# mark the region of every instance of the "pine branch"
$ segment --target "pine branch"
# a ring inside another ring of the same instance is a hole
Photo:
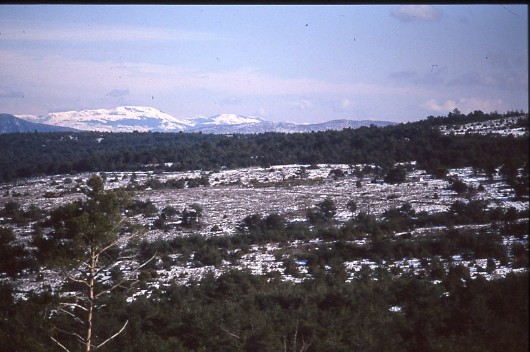
[[[129,279],[123,279],[108,289],[102,291],[94,296],[95,299],[105,294],[107,294],[119,287],[125,287],[121,285],[125,282],[130,281]],[[140,265],[130,272],[131,273],[135,273],[150,262],[156,257],[157,253],[155,253],[152,257]]]
[[[80,283],[88,286],[88,284],[86,280],[84,279],[78,279],[74,277],[68,273],[67,272],[63,272],[66,277],[70,280],[74,282]]]
[[[51,339],[63,349],[68,352],[70,352],[67,348],[54,338],[55,337],[50,336]]]
[[[84,324],[84,321],[80,318],[71,312],[68,311],[62,308],[61,308],[58,310],[67,314],[73,318],[76,321],[82,324]]]
[[[85,343],[85,339],[80,336],[79,334],[72,332],[61,329],[55,326],[53,327],[60,332],[76,337],[80,343],[84,344]]]
[[[85,311],[89,311],[88,310],[87,308],[80,305],[81,304],[73,303],[61,302],[60,305],[69,306],[71,306],[79,308]]]
[[[235,339],[240,339],[240,336],[239,336],[234,333],[233,333],[226,329],[221,326],[219,326],[220,329],[225,332],[231,336],[237,338]]]
[[[108,342],[116,337],[124,330],[128,323],[128,320],[127,320],[121,329],[116,333],[100,344],[96,346],[96,350],[103,346],[104,345]]]

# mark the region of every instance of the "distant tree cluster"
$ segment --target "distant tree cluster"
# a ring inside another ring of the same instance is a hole
[[[517,117],[523,117],[528,114],[521,110],[508,111],[503,114],[497,112],[485,113],[480,110],[476,110],[468,113],[467,115],[460,112],[458,108],[455,108],[453,111],[449,112],[447,116],[434,116],[430,115],[422,122],[432,125],[461,125],[471,123],[479,122],[483,122],[491,120],[496,120],[504,118]],[[525,119],[528,121],[528,118]]]
[[[4,134],[0,136],[0,183],[20,178],[56,174],[73,174],[81,172],[152,170],[180,171],[187,170],[214,170],[224,167],[229,168],[299,163],[304,164],[333,163],[354,164],[363,163],[380,165],[385,171],[391,170],[396,162],[417,161],[418,165],[435,174],[448,168],[473,166],[486,170],[506,165],[521,167],[528,159],[528,138],[516,138],[512,136],[486,135],[445,136],[439,132],[437,126],[444,124],[498,118],[495,113],[487,114],[476,112],[468,116],[452,112],[447,117],[429,118],[422,121],[378,128],[374,126],[351,129],[296,134],[266,133],[251,135],[217,135],[186,133],[169,134],[163,133],[60,133]],[[168,184],[164,186],[180,187]]]

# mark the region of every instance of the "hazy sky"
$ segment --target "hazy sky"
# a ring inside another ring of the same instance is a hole
[[[316,122],[342,118],[400,121],[414,121],[430,115],[445,115],[456,107],[465,113],[475,110],[489,111],[528,110],[528,7],[524,5],[409,5],[279,6],[237,5],[211,6],[153,5],[0,5],[0,113],[41,115],[50,112],[114,107],[122,105],[152,106],[176,117],[230,113],[292,122]]]

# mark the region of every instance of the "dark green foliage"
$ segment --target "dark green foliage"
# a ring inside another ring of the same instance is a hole
[[[384,182],[392,184],[404,183],[406,175],[406,170],[403,166],[399,166],[389,170],[387,174],[384,179]]]
[[[101,328],[100,320],[116,321],[115,317],[105,318],[108,302],[114,290],[118,291],[125,287],[126,281],[112,282],[100,274],[110,270],[112,265],[118,258],[120,251],[118,244],[119,239],[129,240],[135,233],[129,229],[122,215],[129,202],[129,194],[119,190],[113,191],[105,191],[102,177],[94,175],[87,180],[86,199],[63,205],[53,211],[49,218],[39,224],[39,228],[49,228],[45,235],[40,231],[35,234],[33,244],[36,248],[36,257],[44,264],[57,267],[66,281],[61,289],[62,292],[74,292],[75,294],[61,297],[61,303],[53,307],[54,315],[43,317],[43,321],[49,321],[53,328],[48,333],[57,345],[68,346],[68,350],[74,350],[74,345],[89,352],[91,346],[97,346],[115,333]],[[112,272],[113,279],[121,277],[119,269]]]
[[[192,204],[189,209],[185,208],[182,213],[182,226],[187,227],[189,228],[198,226],[200,219],[203,215],[203,211],[202,207],[198,204]]]
[[[514,268],[528,268],[529,264],[529,251],[528,246],[526,246],[520,243],[517,243],[513,245],[512,250],[512,254],[514,258],[513,265]]]
[[[228,272],[216,279],[210,276],[198,283],[187,286],[172,285],[163,291],[155,292],[151,299],[141,298],[127,304],[118,293],[112,296],[99,311],[103,318],[95,334],[104,334],[120,327],[123,320],[129,319],[130,323],[121,335],[100,350],[105,351],[135,352],[149,350],[164,351],[283,351],[285,345],[290,352],[307,346],[307,351],[455,351],[528,351],[528,275],[509,275],[504,279],[489,281],[481,279],[470,280],[464,271],[456,267],[441,286],[416,278],[405,278],[398,280],[360,281],[345,283],[332,274],[323,274],[318,278],[298,285],[255,276],[243,271]],[[0,285],[0,336],[3,340],[0,351],[25,351],[32,352],[58,350],[47,335],[49,326],[42,318],[43,311],[56,299],[48,294],[33,295],[26,301],[13,302],[10,286]],[[390,312],[391,306],[401,307],[401,312]],[[57,323],[57,315],[51,322]]]
[[[384,228],[394,231],[405,231],[411,228],[414,222],[415,212],[412,208],[411,203],[405,203],[399,208],[395,208],[389,209],[382,214],[384,219]]]
[[[190,236],[178,236],[170,240],[132,242],[127,249],[142,263],[157,253],[161,262],[150,262],[139,275],[141,289],[155,279],[157,265],[167,268],[174,264],[219,266],[223,261],[234,262],[247,252],[251,245],[272,243],[283,245],[276,258],[284,261],[285,273],[301,278],[298,262],[305,260],[312,278],[299,284],[282,281],[278,272],[256,277],[244,270],[229,271],[217,278],[212,274],[187,286],[160,286],[149,298],[141,297],[127,304],[125,291],[118,288],[98,302],[94,336],[100,340],[130,321],[125,331],[100,351],[309,351],[528,351],[528,274],[519,274],[496,280],[470,279],[469,270],[455,262],[447,273],[441,264],[457,254],[467,258],[488,258],[486,271],[494,271],[497,260],[504,266],[508,260],[503,236],[517,237],[509,252],[513,268],[528,267],[528,213],[489,207],[485,201],[455,201],[445,213],[416,212],[410,203],[386,210],[381,218],[357,210],[353,199],[347,206],[353,217],[340,227],[332,223],[337,209],[332,199],[325,199],[308,212],[308,222],[289,223],[279,214],[245,216],[233,236],[201,236],[192,233],[199,224],[203,209],[196,203],[180,210],[170,205],[159,211],[149,200],[128,202],[126,193],[103,192],[103,177],[89,180],[88,200],[61,206],[48,214],[34,206],[25,210],[16,202],[8,202],[0,212],[6,224],[24,226],[35,220],[34,253],[19,243],[10,229],[0,227],[0,272],[15,277],[24,269],[37,270],[41,264],[68,264],[85,254],[87,247],[101,245],[116,236],[120,214],[158,216],[155,227],[186,226]],[[468,166],[493,174],[495,167],[522,200],[528,196],[528,138],[492,136],[442,136],[436,129],[437,124],[477,122],[493,116],[479,112],[464,115],[455,110],[446,117],[388,127],[288,135],[273,133],[229,136],[143,133],[127,134],[107,134],[101,143],[93,143],[100,133],[80,133],[77,140],[70,140],[66,134],[0,135],[0,181],[51,173],[110,170],[139,170],[149,163],[158,171],[165,171],[295,163],[377,163],[381,168],[353,171],[359,179],[369,172],[392,183],[402,182],[406,168],[394,168],[394,162],[417,160],[419,166],[443,178],[448,168]],[[2,281],[0,288],[0,351],[58,351],[49,336],[59,336],[74,343],[52,326],[74,331],[77,322],[53,311],[59,299],[46,291],[15,302],[13,287]],[[416,276],[394,266],[392,273],[364,266],[350,283],[343,262],[366,258],[378,262],[405,258],[419,258],[424,271]],[[148,182],[144,185],[130,183],[132,188],[176,188],[207,186],[207,177]],[[412,234],[415,227],[439,226],[419,239]],[[100,259],[103,264],[111,263],[118,253],[110,250]],[[471,190],[454,179],[453,189],[463,194]],[[118,267],[109,272],[114,283],[124,276]],[[305,250],[284,245],[292,240],[302,240]],[[461,228],[457,225],[488,224],[493,225],[482,229]],[[80,287],[70,281],[63,289],[74,291]],[[343,177],[342,171],[334,169],[330,177]],[[352,241],[366,237],[366,246]],[[306,168],[300,168],[299,177],[307,175]],[[442,280],[437,286],[429,280]],[[127,226],[118,231],[129,233]]]
[[[27,211],[24,211],[19,203],[15,201],[8,201],[0,211],[0,217],[4,219],[2,222],[6,223],[10,223],[14,224],[18,226],[26,226],[31,222],[41,220],[45,216],[45,212],[38,207],[33,204],[29,206]]]
[[[297,231],[297,225],[287,225],[284,218],[280,215],[275,213],[271,213],[264,218],[259,214],[253,214],[245,217],[238,227],[238,232],[242,235],[231,238],[234,243],[248,243],[284,242],[293,239]],[[299,232],[301,236],[303,231]]]
[[[37,267],[37,263],[33,259],[29,257],[29,253],[23,244],[16,243],[16,238],[11,228],[0,227],[0,273],[4,273],[12,277],[14,277],[25,269],[34,269]]]
[[[528,138],[521,138],[487,135],[444,136],[437,129],[439,122],[450,123],[454,120],[471,122],[475,118],[451,114],[447,117],[427,119],[422,121],[378,128],[374,126],[361,128],[298,134],[266,133],[254,135],[234,135],[230,136],[186,133],[173,134],[157,133],[75,133],[75,138],[69,138],[73,133],[0,134],[0,183],[20,178],[61,173],[137,170],[144,169],[148,163],[150,168],[158,171],[205,170],[215,170],[224,166],[229,168],[299,163],[306,164],[331,163],[355,164],[360,163],[376,163],[388,172],[396,162],[417,160],[419,166],[439,176],[444,174],[447,168],[472,166],[487,170],[504,165],[508,167],[521,167],[528,159]],[[151,180],[150,187],[183,187],[183,181],[177,180],[161,184]],[[205,184],[203,179],[183,180],[191,187]],[[496,118],[494,114],[478,114],[486,118]],[[104,139],[99,143],[95,140],[103,135]],[[340,172],[334,172],[336,177],[341,177]]]
[[[83,258],[90,249],[103,248],[114,241],[116,237],[124,228],[121,218],[121,211],[127,207],[130,195],[121,191],[104,191],[103,180],[97,176],[93,176],[87,182],[89,189],[87,193],[88,199],[84,201],[80,200],[61,206],[51,212],[50,217],[37,225],[40,229],[47,228],[52,231],[44,235],[41,230],[34,235],[33,242],[37,249],[36,256],[42,263],[58,265],[75,264],[79,258]]]
[[[134,216],[140,214],[142,214],[147,217],[150,216],[156,215],[158,211],[155,205],[153,204],[151,200],[144,201],[140,200],[134,200],[126,207],[127,215],[130,216]]]
[[[329,196],[322,201],[318,203],[315,208],[311,209],[307,212],[307,218],[310,223],[315,225],[319,225],[329,223],[332,221],[336,213],[337,208],[334,201]]]
[[[358,207],[357,202],[353,200],[349,200],[346,205],[348,209],[352,214],[353,215],[356,211]]]

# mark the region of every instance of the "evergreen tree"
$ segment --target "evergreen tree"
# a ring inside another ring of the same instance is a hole
[[[118,335],[127,326],[127,320],[118,331],[104,340],[94,336],[97,311],[106,296],[126,282],[125,279],[114,282],[103,274],[109,271],[118,258],[117,248],[120,241],[126,242],[139,232],[131,231],[121,213],[122,209],[128,204],[129,198],[124,192],[105,191],[103,180],[95,175],[86,182],[89,188],[86,194],[88,199],[63,206],[53,212],[49,222],[44,224],[53,228],[46,238],[36,235],[35,244],[39,251],[41,258],[47,260],[63,272],[68,282],[68,291],[73,293],[64,298],[59,304],[58,311],[64,313],[82,323],[80,328],[72,330],[71,323],[65,329],[55,325],[51,339],[68,352],[76,345],[82,344],[82,350],[88,352],[96,350]],[[45,256],[42,252],[49,252]]]

